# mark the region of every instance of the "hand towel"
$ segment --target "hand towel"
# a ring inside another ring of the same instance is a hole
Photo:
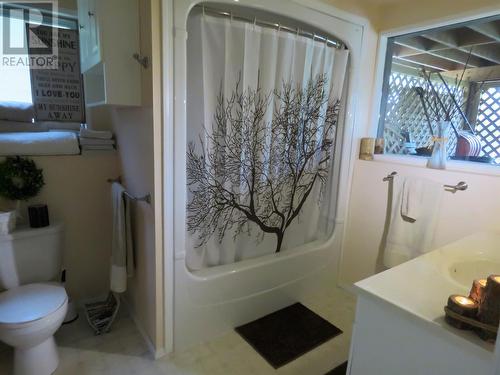
[[[127,277],[132,277],[134,273],[134,265],[133,248],[130,218],[130,208],[127,199],[124,194],[125,190],[121,184],[114,182],[112,186],[113,225],[112,240],[112,251],[111,268],[110,287],[111,291],[118,293],[122,293],[126,291],[127,287]]]
[[[90,138],[80,137],[80,145],[113,145],[115,144],[115,140],[111,139],[104,139]]]
[[[419,204],[418,199],[416,199],[417,195],[422,187],[422,180],[407,178],[403,181],[402,193],[401,208],[401,216],[408,221],[415,222],[418,217],[420,205]]]
[[[384,265],[389,268],[393,267],[433,250],[434,234],[441,203],[443,189],[442,185],[429,180],[410,177],[396,177],[393,182],[394,186],[393,206],[386,246],[384,253]]]
[[[111,139],[113,135],[111,131],[100,131],[88,129],[81,129],[80,132],[80,137],[88,138],[105,139]]]
[[[115,149],[116,148],[112,145],[82,145],[81,148],[82,151],[89,150],[94,151],[92,150],[97,150],[114,151]]]

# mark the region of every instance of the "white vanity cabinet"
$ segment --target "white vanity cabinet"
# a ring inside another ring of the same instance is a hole
[[[105,105],[128,106],[141,106],[141,65],[134,59],[133,55],[140,52],[139,9],[138,0],[78,0],[78,16],[80,35],[81,65],[84,76],[84,83],[86,102],[87,106]]]

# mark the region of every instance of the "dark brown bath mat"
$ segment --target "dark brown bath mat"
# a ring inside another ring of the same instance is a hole
[[[259,319],[239,327],[235,329],[264,359],[276,369],[292,361],[336,336],[342,333],[342,331],[300,303],[295,304],[270,314]]]
[[[344,362],[344,363],[340,365],[334,369],[328,372],[326,375],[346,375],[347,372],[348,362]]]

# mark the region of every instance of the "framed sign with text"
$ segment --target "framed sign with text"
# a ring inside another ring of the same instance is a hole
[[[83,81],[81,73],[80,60],[79,35],[77,30],[57,28],[41,25],[34,27],[27,24],[28,50],[31,63],[30,68],[33,104],[35,109],[35,121],[53,121],[85,123],[85,106],[83,92]],[[43,51],[51,51],[50,56]]]

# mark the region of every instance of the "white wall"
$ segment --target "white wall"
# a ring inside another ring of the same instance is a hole
[[[161,52],[159,45],[159,0],[139,0],[141,54],[147,56],[152,60],[153,66],[142,70],[142,106],[126,108],[98,107],[91,110],[92,127],[99,129],[112,129],[117,140],[118,156],[118,174],[122,176],[124,185],[132,195],[141,196],[150,193],[154,199],[151,205],[143,202],[134,203],[132,217],[134,248],[136,259],[136,275],[128,281],[128,290],[126,294],[127,303],[139,329],[143,334],[153,350],[157,352],[163,348],[163,282],[161,256],[162,251],[161,234],[161,198],[157,193],[161,186],[161,171],[156,173],[155,153],[161,153],[161,146],[156,141],[161,140],[161,121],[158,125],[158,110],[161,118],[161,95],[156,91],[161,82],[158,56]]]
[[[21,206],[23,207],[35,203],[44,203],[48,205],[50,220],[54,222],[58,221],[64,224],[63,262],[67,272],[67,289],[70,297],[76,300],[89,299],[105,295],[109,287],[109,267],[111,236],[111,206],[110,189],[106,179],[116,177],[118,173],[116,154],[112,153],[102,153],[86,156],[66,156],[32,157],[38,167],[42,169],[46,184],[39,195]]]
[[[446,194],[441,214],[436,243],[443,244],[459,238],[485,227],[490,228],[499,227],[500,221],[495,213],[498,209],[498,199],[485,197],[493,197],[500,186],[498,172],[491,175],[486,171],[483,175],[466,172],[432,171],[421,167],[400,164],[396,159],[384,158],[384,162],[374,162],[356,161],[353,172],[349,211],[346,226],[346,236],[343,248],[343,258],[340,268],[340,283],[347,285],[376,273],[376,261],[385,219],[385,207],[387,196],[387,184],[382,182],[383,177],[393,171],[425,177],[452,184],[462,180],[466,181],[472,186],[468,192],[454,195]],[[430,27],[434,24],[485,13],[496,9],[500,14],[500,5],[497,0],[457,1],[443,0],[439,1],[423,0],[419,2],[411,1],[391,1],[376,7],[366,5],[363,12],[352,8],[359,5],[358,1],[348,5],[339,0],[330,0],[332,4],[345,6],[347,11],[353,11],[368,18],[370,26],[365,28],[364,64],[363,69],[365,91],[359,92],[360,100],[357,127],[355,150],[359,149],[359,138],[366,136],[375,137],[377,132],[378,106],[373,97],[379,94],[375,87],[378,40],[378,31],[397,28],[401,29],[425,25]]]
[[[388,183],[381,180],[393,171],[397,171],[400,178],[409,175],[430,179],[440,183],[453,185],[461,181],[466,181],[469,185],[469,189],[464,192],[450,193],[445,191],[436,230],[435,247],[443,245],[478,231],[500,229],[500,200],[497,195],[500,190],[500,170],[497,176],[454,171],[445,171],[428,169],[422,166],[411,166],[382,161],[364,161],[358,160],[355,165],[347,230],[348,235],[344,244],[343,260],[340,272],[341,282],[349,284],[370,276],[376,272],[377,258],[385,221],[388,190]]]

